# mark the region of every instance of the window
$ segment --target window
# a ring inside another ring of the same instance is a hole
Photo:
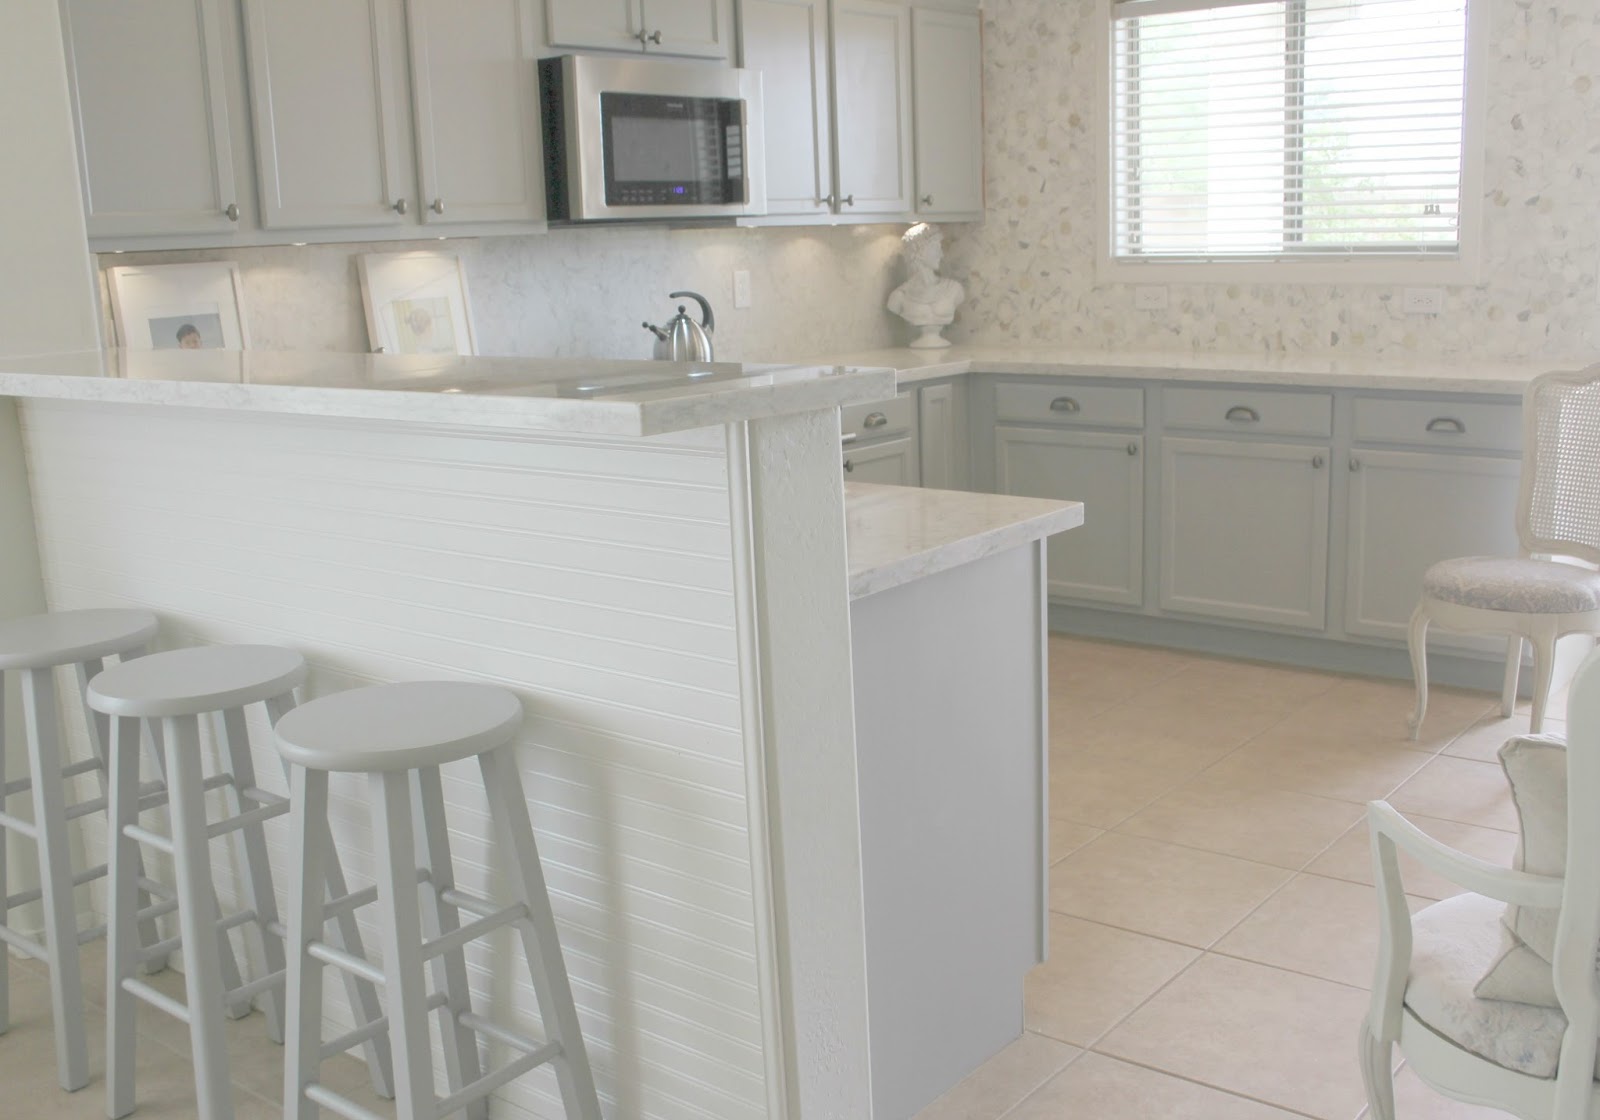
[[[1468,123],[1468,0],[1111,0],[1110,256],[1118,263],[1251,261],[1331,263],[1350,260],[1457,261],[1462,254]]]

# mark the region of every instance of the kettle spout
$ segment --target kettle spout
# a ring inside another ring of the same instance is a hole
[[[646,321],[641,324],[643,328],[651,332],[660,342],[668,342],[668,334],[662,329]]]
[[[690,291],[669,292],[669,298],[687,298],[692,299],[699,305],[702,315],[701,326],[707,335],[714,333],[714,315],[708,300],[700,294]]]

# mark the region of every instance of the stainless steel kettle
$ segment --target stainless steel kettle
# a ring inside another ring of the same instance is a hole
[[[669,298],[692,298],[700,307],[702,318],[697,324],[687,313],[685,306],[679,305],[676,316],[669,320],[664,329],[645,322],[642,326],[656,335],[655,357],[673,361],[714,362],[714,347],[711,337],[715,327],[714,315],[707,299],[695,292],[680,291],[669,294]]]

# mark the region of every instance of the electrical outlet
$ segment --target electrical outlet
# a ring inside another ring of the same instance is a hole
[[[736,270],[733,274],[733,304],[736,309],[749,309],[752,304],[751,275],[748,270]]]
[[[1166,310],[1169,305],[1168,287],[1160,285],[1140,285],[1135,287],[1135,307],[1139,310],[1155,311]]]
[[[1403,290],[1403,311],[1407,314],[1416,314],[1437,315],[1443,311],[1443,290],[1438,288],[1408,288]]]

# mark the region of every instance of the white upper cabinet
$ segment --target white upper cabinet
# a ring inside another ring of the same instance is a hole
[[[422,221],[429,225],[504,221],[537,222],[544,220],[542,138],[537,83],[538,32],[533,0],[408,0],[413,114]]]
[[[912,209],[911,62],[910,8],[883,0],[833,0],[836,179],[840,214],[909,213]]]
[[[918,8],[912,13],[913,98],[916,213],[925,218],[975,218],[981,215],[983,204],[982,40],[980,16],[975,12],[960,12]]]
[[[742,67],[760,71],[763,78],[764,125],[768,214],[774,216],[828,214],[832,211],[828,196],[832,194],[832,135],[828,98],[828,0],[745,0],[742,9]]]
[[[401,113],[399,0],[243,0],[258,170],[261,223],[268,228],[403,226],[415,220],[406,216],[416,203]]]
[[[731,6],[728,0],[546,0],[548,40],[552,47],[647,51],[654,53],[720,59],[731,57]]]
[[[241,214],[224,80],[224,44],[222,0],[64,0],[62,12],[89,236],[93,238],[167,233],[232,235]]]

